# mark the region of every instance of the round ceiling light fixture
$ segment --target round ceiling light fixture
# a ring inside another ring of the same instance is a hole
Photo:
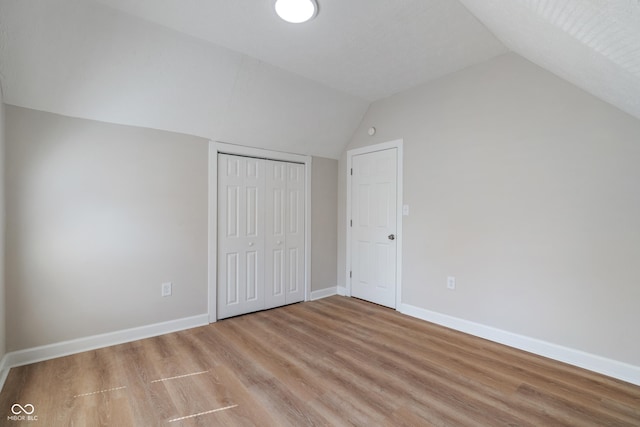
[[[275,10],[279,17],[290,23],[301,23],[306,22],[315,17],[318,11],[318,6],[315,0],[275,0]]]

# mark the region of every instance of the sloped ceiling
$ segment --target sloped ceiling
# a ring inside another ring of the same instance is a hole
[[[4,99],[6,103],[70,116],[185,133],[238,144],[331,157],[337,157],[368,107],[367,101],[325,86],[251,57],[165,28],[92,2],[58,0],[0,1],[2,41],[0,55],[0,71],[3,76]]]
[[[238,144],[337,158],[355,130],[371,102],[491,58],[511,50],[640,119],[640,1],[631,0],[318,0],[321,9],[315,20],[303,25],[288,24],[275,17],[272,0],[0,0],[0,77],[6,103],[78,117],[186,133]]]
[[[477,17],[510,49],[531,61],[634,116],[640,119],[640,0],[460,0],[464,5]]]
[[[275,15],[273,0],[97,0],[125,12],[264,61],[365,100],[372,101],[385,97],[505,52],[505,47],[474,17],[457,1],[443,0],[318,0],[320,11],[317,18],[304,25],[286,24]]]
[[[321,14],[307,25],[289,25],[275,16],[272,0],[119,0],[99,2],[92,0],[0,0],[0,66],[6,103],[83,118],[176,131],[239,144],[337,158],[359,124],[370,101],[485,60],[506,51],[503,45],[456,0],[320,0]]]

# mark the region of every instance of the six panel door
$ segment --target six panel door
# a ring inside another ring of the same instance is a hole
[[[304,300],[305,260],[305,217],[304,212],[305,166],[300,164],[220,154],[218,160],[218,319],[284,305]],[[254,180],[254,170],[257,175]]]
[[[351,243],[351,295],[369,301],[392,308],[396,308],[396,229],[397,207],[397,151],[396,148],[353,156],[352,163],[353,171],[351,201],[352,210]]]

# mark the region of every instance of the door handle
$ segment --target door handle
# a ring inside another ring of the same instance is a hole
[[[395,241],[395,236],[394,234],[390,234],[388,237],[388,239],[393,241],[394,239]]]

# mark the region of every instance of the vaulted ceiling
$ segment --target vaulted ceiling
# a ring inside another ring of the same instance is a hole
[[[510,49],[540,66],[640,119],[640,0],[460,0],[464,5],[479,19]]]
[[[271,0],[0,0],[0,77],[6,103],[78,117],[187,133],[228,142],[337,158],[371,102],[487,60],[511,50],[640,119],[640,3],[636,0],[319,0],[319,15],[308,24],[287,24],[276,17]]]

